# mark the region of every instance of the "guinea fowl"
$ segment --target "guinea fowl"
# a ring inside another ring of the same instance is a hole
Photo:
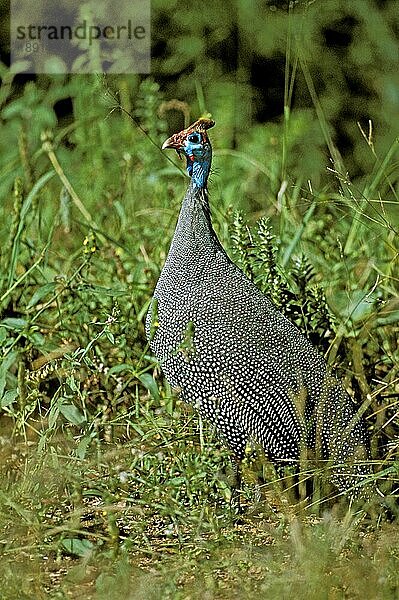
[[[277,464],[298,462],[303,447],[317,449],[322,458],[331,462],[333,475],[331,479],[337,488],[350,494],[371,472],[367,464],[368,444],[366,431],[342,385],[331,375],[324,360],[305,337],[243,273],[229,258],[221,245],[213,228],[208,200],[207,182],[213,151],[206,131],[215,125],[213,120],[200,119],[189,127],[166,140],[162,148],[174,148],[180,157],[185,156],[191,181],[183,201],[177,225],[166,261],[155,289],[153,300],[147,316],[146,331],[152,350],[159,361],[166,378],[183,400],[195,406],[203,417],[211,421],[219,435],[233,453],[237,464],[244,458],[247,443],[253,440],[260,444],[271,461]]]

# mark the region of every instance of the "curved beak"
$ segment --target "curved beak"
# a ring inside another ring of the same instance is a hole
[[[171,148],[177,150],[181,147],[181,144],[177,138],[177,134],[174,134],[165,141],[162,146],[162,150],[169,148]]]
[[[179,159],[182,159],[182,150],[183,146],[181,132],[175,134],[170,137],[164,142],[162,146],[162,150],[170,148],[175,150],[177,153],[179,157]]]

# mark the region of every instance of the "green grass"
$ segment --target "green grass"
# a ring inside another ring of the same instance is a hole
[[[246,514],[237,522],[226,503],[226,489],[216,468],[223,463],[224,453],[211,443],[201,451],[196,446],[197,431],[186,428],[184,437],[176,440],[170,423],[161,434],[165,423],[158,417],[154,430],[154,417],[147,416],[151,424],[141,437],[145,443],[100,442],[96,457],[77,459],[63,439],[47,453],[38,453],[34,439],[31,444],[2,442],[2,504],[3,560],[0,568],[3,598],[46,598],[66,598],[84,595],[88,598],[201,598],[250,597],[275,598],[396,598],[398,590],[397,566],[399,534],[396,525],[365,516],[328,511],[318,518],[287,502],[286,498],[267,493],[266,499],[257,501],[249,494]]]
[[[172,394],[148,348],[144,333],[145,312],[166,254],[187,180],[172,161],[158,150],[169,129],[158,111],[163,101],[154,82],[115,77],[106,84],[94,77],[52,78],[48,92],[40,83],[27,85],[21,97],[2,98],[0,194],[6,217],[1,231],[0,334],[2,357],[0,366],[1,432],[0,462],[1,598],[228,598],[397,598],[399,534],[395,501],[398,483],[398,281],[396,204],[397,143],[382,157],[369,150],[375,165],[367,178],[350,183],[342,165],[318,174],[318,185],[301,180],[296,148],[308,143],[309,128],[318,125],[330,151],[335,152],[315,91],[311,88],[318,120],[304,111],[287,111],[284,125],[255,125],[239,138],[239,147],[232,152],[215,128],[215,172],[210,185],[215,226],[226,248],[237,261],[314,342],[343,377],[346,387],[365,402],[374,463],[390,509],[378,503],[348,509],[346,502],[326,500],[324,487],[319,502],[309,496],[299,501],[291,489],[292,477],[281,483],[270,464],[249,454],[244,470],[241,516],[230,502],[232,475],[228,455],[210,428]],[[74,113],[68,121],[56,124],[54,102],[71,96]],[[123,100],[144,131],[115,107],[115,94]]]

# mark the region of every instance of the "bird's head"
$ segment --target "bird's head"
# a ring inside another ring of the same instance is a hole
[[[212,148],[207,134],[207,130],[214,126],[215,122],[213,120],[202,118],[197,121],[185,129],[173,135],[164,142],[162,149],[171,148],[175,149],[180,158],[185,155],[187,163],[187,171],[192,180],[195,187],[200,188],[205,188],[211,165],[212,153]]]

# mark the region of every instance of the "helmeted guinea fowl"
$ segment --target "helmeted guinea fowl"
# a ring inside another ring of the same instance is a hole
[[[178,390],[182,399],[198,408],[202,416],[210,420],[238,461],[244,457],[247,443],[252,439],[260,444],[270,459],[276,463],[298,461],[302,446],[319,447],[323,458],[335,463],[333,481],[340,490],[347,491],[371,471],[364,462],[368,455],[367,435],[363,423],[357,417],[352,403],[340,383],[330,374],[324,360],[302,334],[242,272],[229,258],[220,244],[212,225],[208,200],[207,181],[211,165],[212,151],[207,132],[215,123],[208,119],[200,119],[189,127],[167,139],[162,148],[172,148],[186,157],[188,174],[191,178],[168,255],[156,287],[146,323],[147,337],[169,383]]]

